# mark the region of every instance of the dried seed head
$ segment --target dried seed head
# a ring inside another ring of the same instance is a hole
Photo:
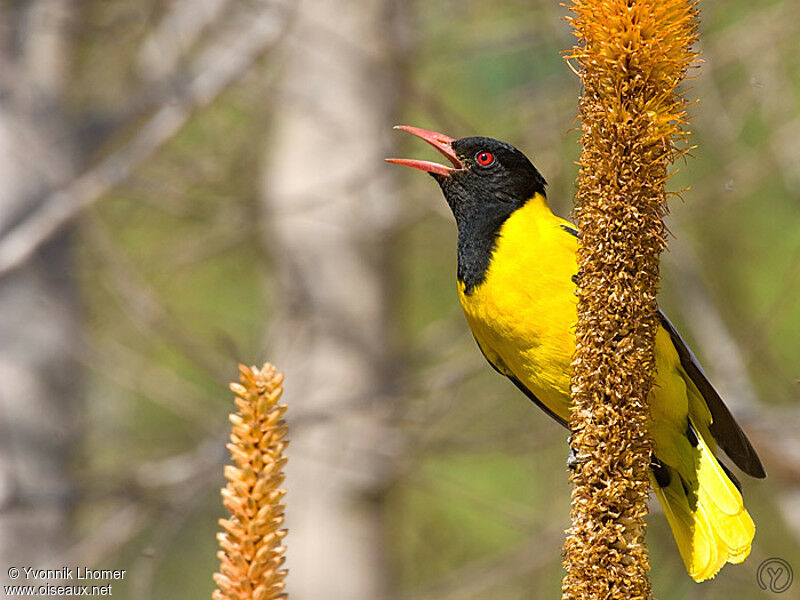
[[[572,382],[573,410],[571,417],[572,442],[581,461],[573,476],[572,523],[565,546],[566,575],[563,582],[564,600],[597,598],[642,600],[651,597],[644,533],[651,443],[646,432],[648,401],[655,366],[653,347],[658,326],[656,300],[659,278],[659,255],[665,246],[666,232],[662,220],[667,211],[664,187],[669,162],[682,152],[676,145],[686,137],[686,101],[676,90],[697,54],[691,49],[697,38],[697,9],[694,0],[573,0],[570,21],[579,42],[566,56],[575,62],[585,90],[580,102],[582,146],[575,215],[580,227],[578,320]]]

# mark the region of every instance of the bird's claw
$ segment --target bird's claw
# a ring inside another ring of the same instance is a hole
[[[579,460],[576,451],[570,444],[569,448],[569,452],[567,462],[567,466],[570,471],[575,472],[577,468],[585,460]]]
[[[574,473],[577,470],[578,466],[586,462],[586,458],[579,458],[576,450],[572,444],[572,435],[570,435],[568,439],[569,452],[567,460],[567,466],[570,471]]]

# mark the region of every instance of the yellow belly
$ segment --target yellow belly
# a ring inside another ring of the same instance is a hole
[[[459,296],[468,324],[485,355],[501,372],[516,377],[543,403],[563,420],[569,421],[571,361],[574,350],[574,329],[577,318],[575,288],[572,278],[577,272],[577,239],[563,230],[568,223],[552,214],[543,198],[537,197],[515,212],[502,226],[485,280],[467,296],[463,285],[459,285]],[[680,462],[679,449],[687,443],[685,435],[691,393],[682,374],[679,358],[666,331],[660,327],[656,341],[656,382],[650,396],[651,432],[660,459],[675,466]],[[704,424],[711,420],[707,414],[701,419]]]
[[[468,324],[488,359],[503,372],[516,377],[562,419],[568,420],[570,367],[574,346],[574,331],[576,316],[575,284],[570,279],[577,271],[576,257],[577,241],[561,228],[562,221],[552,214],[542,200],[536,198],[514,213],[502,227],[485,280],[468,295],[464,294],[464,286],[459,284],[459,296]]]

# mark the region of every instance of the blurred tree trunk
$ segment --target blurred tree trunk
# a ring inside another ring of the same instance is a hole
[[[0,278],[0,470],[0,565],[46,566],[68,542],[65,528],[75,488],[69,472],[70,453],[79,430],[78,383],[80,376],[79,354],[81,346],[80,316],[75,285],[70,235],[68,231],[50,240],[28,263]],[[68,30],[74,25],[73,3],[63,0],[36,0],[14,4],[6,3],[0,9],[0,157],[0,236],[4,235],[37,206],[46,192],[67,179],[72,172],[70,138],[59,106],[66,68]],[[3,567],[0,581],[8,577]]]
[[[295,600],[374,600],[385,591],[386,570],[383,563],[380,496],[394,446],[388,420],[389,369],[387,312],[391,278],[386,265],[387,233],[394,220],[392,190],[384,164],[397,92],[395,77],[399,46],[400,2],[358,0],[336,3],[323,0],[307,0],[299,4],[294,26],[284,45],[272,135],[268,138],[264,178],[265,238],[271,250],[280,286],[276,304],[286,312],[272,315],[270,360],[286,373],[286,398],[290,407],[289,462],[287,470],[288,592]]]

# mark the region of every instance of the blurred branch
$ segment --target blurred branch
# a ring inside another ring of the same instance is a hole
[[[114,503],[118,506],[127,502],[138,504],[148,510],[164,506],[187,489],[207,490],[215,482],[221,481],[220,470],[229,457],[224,448],[229,431],[223,422],[218,432],[208,434],[192,448],[161,458],[142,462],[141,459],[134,459],[121,468],[119,464],[103,469],[95,469],[92,480],[93,484],[85,494],[84,500],[89,503],[107,502]]]
[[[225,9],[231,4],[231,0],[175,0],[163,18],[148,35],[141,47],[137,60],[138,70],[146,80],[162,80],[175,71],[181,60],[207,28],[218,19]]]
[[[153,587],[158,572],[167,557],[174,551],[172,545],[183,530],[196,516],[195,512],[207,498],[205,494],[216,478],[214,478],[211,471],[209,476],[190,484],[179,487],[162,511],[158,518],[153,521],[150,528],[151,536],[148,546],[141,552],[131,568],[131,579],[133,586],[131,597],[137,600],[150,600],[154,598]],[[223,449],[221,443],[217,449]]]
[[[147,511],[134,501],[121,503],[113,508],[109,517],[99,525],[93,529],[92,533],[81,540],[64,553],[60,564],[83,564],[90,565],[99,563],[101,559],[114,553],[129,542],[145,528],[149,522]]]
[[[787,524],[794,534],[795,539],[800,540],[800,486],[794,485],[782,493],[778,501],[785,520]]]
[[[109,280],[120,298],[124,301],[129,309],[128,313],[134,321],[138,323],[148,331],[166,340],[213,380],[219,382],[227,378],[226,360],[220,356],[215,356],[210,347],[198,341],[192,333],[180,325],[179,321],[161,302],[157,293],[151,289],[128,259],[119,251],[110,234],[98,220],[92,219],[86,229],[87,237],[110,275]]]
[[[200,54],[194,63],[190,80],[180,95],[171,98],[118,150],[63,188],[49,195],[38,209],[0,239],[0,277],[19,267],[49,238],[115,186],[119,185],[179,131],[196,110],[207,105],[230,85],[246,73],[250,66],[281,40],[289,25],[291,13],[288,3],[275,3],[280,8],[251,15],[247,26],[237,31],[235,36],[224,36],[219,44]]]
[[[795,115],[796,95],[791,78],[791,68],[784,58],[792,52],[792,42],[800,31],[797,18],[793,18],[791,3],[778,2],[754,12],[747,18],[729,25],[721,32],[704,40],[704,53],[711,67],[694,80],[698,96],[705,100],[694,108],[698,119],[714,136],[716,149],[723,157],[728,181],[723,189],[709,189],[709,183],[717,183],[721,177],[712,171],[706,181],[693,185],[695,192],[702,190],[703,195],[716,198],[716,205],[723,205],[718,195],[725,190],[736,198],[746,198],[760,188],[765,178],[773,178],[775,169],[788,189],[797,194],[800,185],[796,167],[800,151],[798,140],[800,121]],[[768,136],[742,144],[742,135],[756,113],[767,124]],[[735,94],[721,88],[732,68],[743,69],[749,76],[748,83],[740,86]]]
[[[537,533],[529,539],[505,552],[499,553],[470,562],[460,568],[449,573],[444,577],[425,586],[390,596],[390,600],[422,600],[426,599],[449,600],[464,598],[488,597],[493,587],[506,583],[524,574],[534,572],[556,558],[557,554],[543,553],[542,548],[549,545],[556,546],[561,531],[553,526]]]
[[[96,349],[84,360],[84,366],[94,371],[97,376],[106,378],[122,388],[145,397],[154,404],[206,431],[216,431],[219,424],[219,416],[207,403],[199,402],[200,398],[207,395],[206,390],[194,382],[180,376],[176,370],[166,368],[160,363],[143,357],[133,350],[113,341],[106,341],[100,351]],[[126,365],[124,369],[117,368],[120,365]]]
[[[216,227],[205,235],[190,239],[177,251],[167,258],[167,266],[175,270],[179,270],[205,262],[241,245],[243,241],[250,237],[255,238],[257,230],[256,224],[246,219],[246,215],[243,211],[228,220],[226,224]]]
[[[98,565],[107,557],[113,555],[148,528],[163,539],[163,532],[176,533],[169,524],[182,523],[181,518],[191,515],[190,507],[198,503],[203,497],[202,492],[208,489],[211,482],[219,477],[218,466],[222,464],[224,451],[221,442],[224,436],[208,441],[198,446],[198,454],[193,457],[194,467],[184,472],[182,476],[174,477],[175,473],[183,470],[174,457],[160,464],[155,462],[144,465],[137,474],[142,480],[137,483],[156,486],[167,485],[155,507],[145,501],[136,492],[127,494],[128,498],[111,504],[107,518],[93,528],[91,533],[68,549],[60,559],[61,564],[75,564]],[[200,454],[210,455],[209,447],[213,444],[220,457],[210,466]],[[142,551],[146,558],[153,558],[163,546],[150,545]],[[148,468],[167,470],[167,478],[148,473]],[[161,519],[155,518],[154,511],[161,511]],[[119,489],[118,481],[114,488]]]
[[[116,553],[147,529],[151,529],[162,543],[149,545],[142,552],[144,558],[154,559],[156,554],[162,551],[166,543],[164,537],[175,533],[174,525],[182,523],[182,517],[188,517],[191,513],[190,507],[198,503],[214,481],[219,480],[219,468],[225,461],[224,441],[228,428],[222,428],[218,436],[209,436],[192,450],[158,461],[146,462],[137,468],[130,479],[120,481],[109,477],[96,477],[95,481],[104,482],[112,491],[125,490],[125,494],[110,504],[108,517],[92,528],[91,533],[68,549],[61,558],[61,564],[82,564],[93,565],[102,564],[103,559]],[[142,494],[154,490],[156,494]],[[135,567],[143,567],[140,561]]]
[[[540,518],[531,510],[530,503],[521,503],[500,495],[494,489],[490,492],[482,492],[470,486],[468,482],[448,474],[445,470],[437,471],[435,477],[416,470],[407,480],[418,490],[426,490],[439,497],[444,495],[458,500],[482,513],[487,521],[492,520],[501,521],[516,530],[521,531],[527,530],[536,531],[543,525]]]
[[[195,447],[187,451],[162,459],[145,462],[137,466],[133,474],[133,479],[136,485],[142,488],[164,488],[168,491],[189,484],[202,475],[209,475],[227,461],[228,457],[225,447],[225,442],[228,433],[226,427],[220,427],[217,434],[209,435]]]

